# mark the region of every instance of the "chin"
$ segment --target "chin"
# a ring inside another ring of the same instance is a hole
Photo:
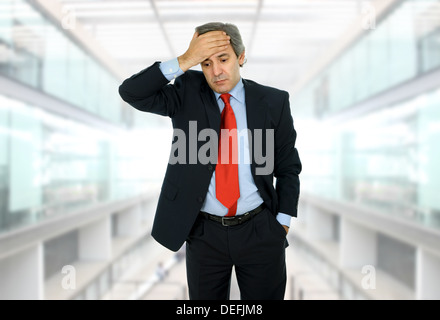
[[[210,87],[216,92],[222,94],[222,93],[226,93],[230,91],[231,90],[226,87],[228,86],[222,85],[216,85],[214,84]]]
[[[216,90],[216,92],[221,94],[226,93],[227,93],[231,90],[225,89],[220,89]]]

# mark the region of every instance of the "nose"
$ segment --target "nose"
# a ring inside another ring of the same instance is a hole
[[[221,66],[218,63],[214,62],[213,65],[213,73],[215,77],[216,75],[216,77],[220,75],[222,72]]]

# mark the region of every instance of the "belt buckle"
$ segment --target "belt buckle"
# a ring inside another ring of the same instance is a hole
[[[227,220],[231,220],[236,217],[222,217],[222,226],[229,226],[223,221]]]

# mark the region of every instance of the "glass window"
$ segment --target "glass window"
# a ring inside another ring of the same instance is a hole
[[[39,120],[35,115],[35,110],[21,103],[10,101],[9,104],[12,111],[10,114],[10,151],[9,174],[9,210],[12,214],[17,211],[17,214],[24,210],[31,210],[30,214],[27,218],[36,219],[33,212],[39,210],[42,204],[41,190],[40,171],[42,162],[41,141],[42,128]]]
[[[440,160],[440,150],[437,142],[440,138],[440,89],[381,110],[360,118],[335,126],[326,126],[322,123],[304,123],[297,121],[300,125],[298,129],[307,139],[307,144],[299,145],[304,163],[308,163],[302,174],[302,189],[317,195],[338,200],[354,202],[375,208],[384,213],[391,215],[396,215],[434,227],[440,227],[440,202],[437,191],[440,187],[440,179],[437,171]]]
[[[370,90],[369,95],[373,95],[387,88],[389,73],[388,67],[389,63],[388,25],[388,21],[384,21],[377,26],[376,29],[371,30],[368,34],[369,40],[369,68],[371,75],[369,85]]]
[[[99,80],[99,74],[100,70],[97,65],[95,61],[88,55],[85,60],[85,76],[84,80],[86,91],[85,102],[84,107],[91,112],[96,114],[98,112],[99,100],[99,89],[100,85]]]
[[[67,48],[67,42],[61,33],[57,29],[52,26],[48,25],[46,29],[45,42],[45,53],[43,63],[42,90],[60,99],[65,100],[67,96],[68,80],[67,60],[66,58],[68,53]]]
[[[438,27],[427,34],[420,38],[419,43],[420,53],[420,66],[421,72],[425,72],[440,66],[440,27]]]
[[[85,75],[85,59],[86,57],[83,51],[80,50],[73,42],[69,41],[68,44],[67,77],[68,89],[67,100],[78,107],[83,108],[85,103],[86,89],[84,83]]]
[[[148,149],[159,148],[164,142],[160,139],[153,139],[150,146],[139,149],[139,145],[145,144],[144,134],[128,133],[122,137],[119,133],[106,132],[75,122],[8,98],[0,96],[0,200],[0,230],[18,225],[36,222],[53,215],[66,213],[81,207],[85,207],[100,201],[109,201],[134,196],[146,191],[148,187],[148,183],[157,178],[158,173],[157,166],[152,166],[156,172],[151,172],[145,164],[145,159],[149,159]],[[167,159],[157,158],[158,165],[166,163]],[[167,135],[160,135],[167,139]]]
[[[44,46],[44,21],[40,15],[25,1],[14,1],[12,16],[13,25],[12,26],[12,37],[14,52],[12,63],[13,68],[9,74],[21,81],[35,87],[39,87],[40,83],[41,69],[40,60],[43,54]]]
[[[12,55],[11,37],[12,31],[12,0],[6,0],[0,2],[0,55],[0,73],[9,74],[10,70],[9,69],[10,60]]]
[[[409,1],[406,1],[391,14],[388,19],[389,23],[389,41],[390,55],[389,64],[390,86],[397,84],[415,76],[417,72],[417,55],[412,15],[412,12]]]
[[[81,47],[58,25],[52,25],[32,4],[22,0],[13,1],[7,0],[0,4],[1,13],[0,22],[0,72],[26,84],[50,94],[80,108],[91,112],[117,125],[123,124],[121,109],[122,105],[118,90],[121,80],[105,69],[95,58],[91,56]]]
[[[417,120],[417,128],[419,128],[417,153],[416,160],[419,166],[419,170],[412,172],[412,177],[418,186],[418,205],[424,217],[428,224],[435,223],[435,217],[434,213],[440,214],[440,198],[437,196],[440,189],[440,176],[439,172],[440,154],[439,142],[440,136],[440,90],[436,90],[438,92],[421,97],[416,101],[424,106],[419,109]]]
[[[419,72],[425,72],[429,70],[440,66],[440,14],[439,10],[440,2],[439,0],[413,0],[412,5],[413,17],[416,40],[418,41],[419,55]]]
[[[317,89],[327,78],[328,86],[328,112],[313,114],[316,119],[326,118],[346,107],[368,99],[399,84],[412,79],[440,65],[440,20],[437,16],[440,0],[408,0],[401,2],[379,22],[375,29],[368,31],[325,69],[321,71],[322,76],[316,78],[296,94],[294,100],[298,105],[295,111],[297,129],[307,142],[303,143],[299,135],[298,143],[303,161],[309,165],[303,168],[301,188],[313,194],[344,201],[352,201],[378,209],[387,214],[409,218],[431,226],[440,227],[440,203],[436,191],[440,189],[440,181],[437,168],[440,161],[440,149],[436,147],[440,138],[440,91],[426,93],[380,110],[341,122],[333,126],[322,121],[313,122],[310,118],[310,110],[320,110],[324,98],[316,95],[325,93]]]
[[[368,97],[368,84],[370,72],[369,65],[368,44],[366,36],[358,40],[358,41],[353,48],[353,73],[354,77],[352,79],[353,81],[351,85],[353,88],[353,98],[354,102],[361,101],[367,97]]]
[[[0,3],[0,13],[1,11],[0,20],[0,40],[5,43],[7,44],[11,44],[11,40],[12,18],[12,9],[13,3],[12,5],[13,0],[2,0]]]

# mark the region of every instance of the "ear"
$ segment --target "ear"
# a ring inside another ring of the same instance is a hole
[[[245,61],[245,50],[243,50],[243,51],[238,58],[238,62],[240,66],[241,67],[242,67]]]

